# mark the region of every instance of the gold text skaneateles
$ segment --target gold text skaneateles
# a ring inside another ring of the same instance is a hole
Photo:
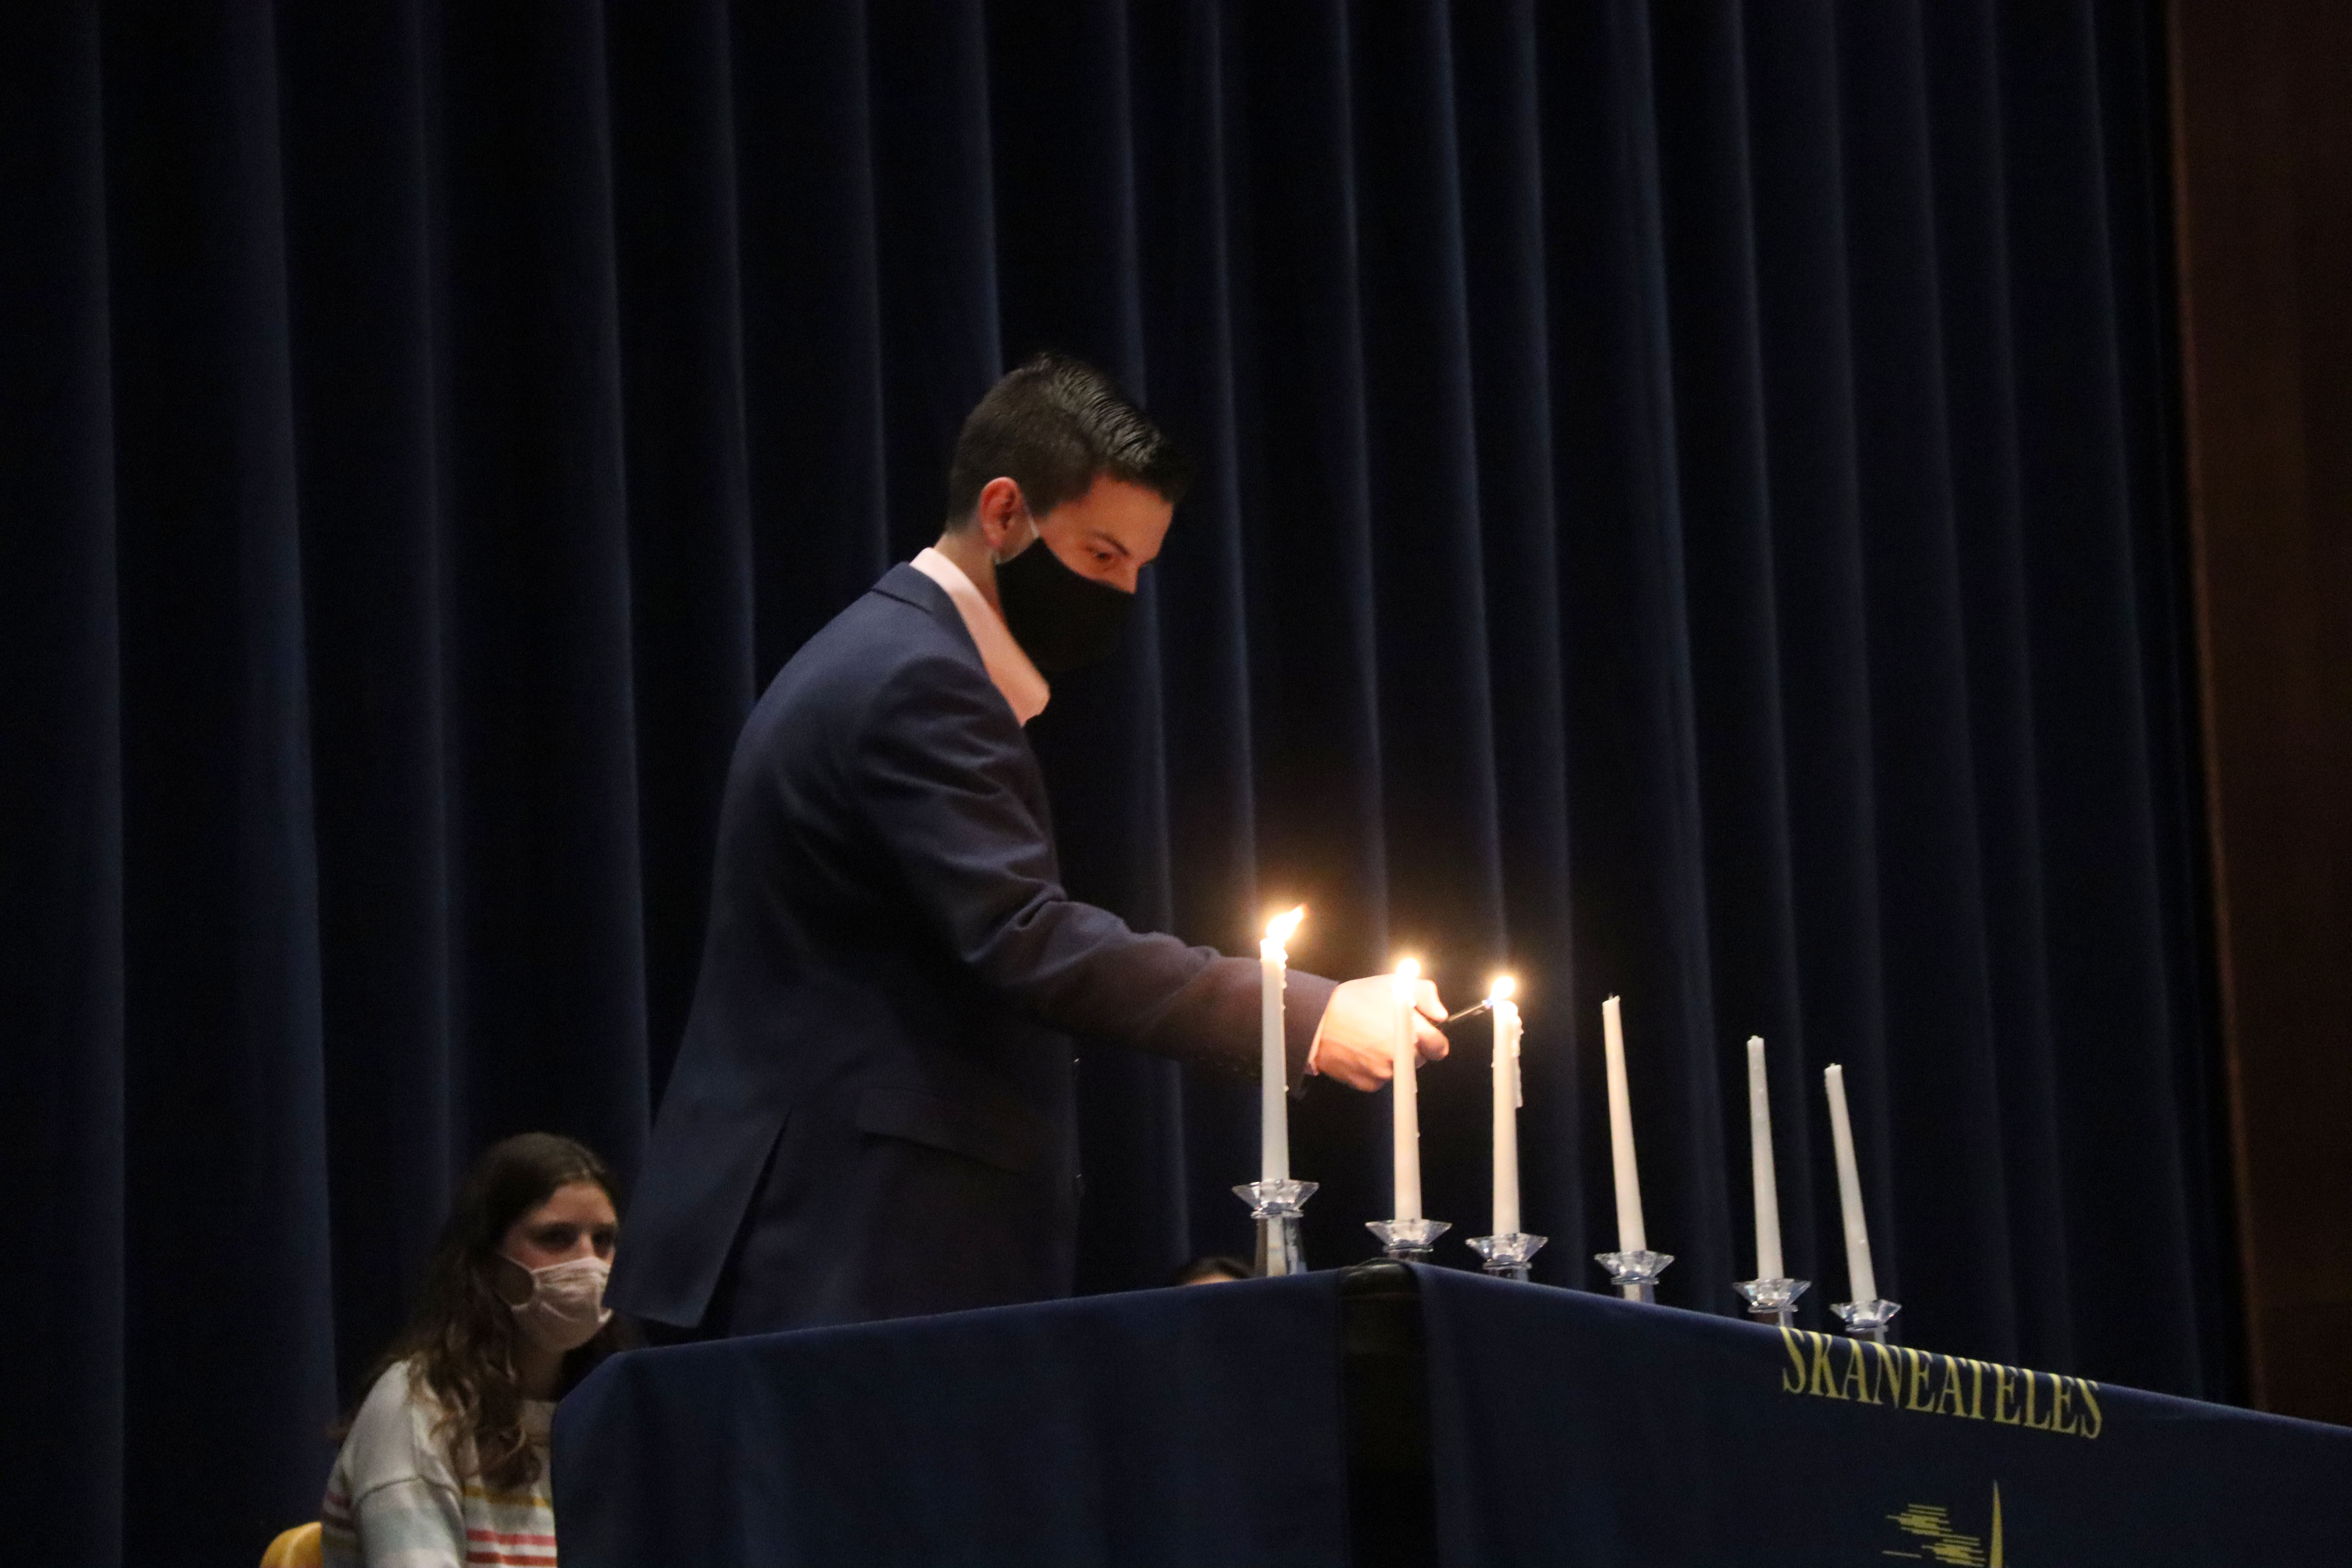
[[[1789,1360],[1780,1375],[1780,1389],[1789,1394],[1885,1405],[1907,1412],[1979,1420],[2096,1440],[2105,1424],[2095,1381],[1785,1327],[1780,1331]]]

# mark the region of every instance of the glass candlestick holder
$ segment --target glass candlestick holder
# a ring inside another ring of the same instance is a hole
[[[1427,1262],[1433,1242],[1451,1226],[1449,1223],[1422,1218],[1397,1218],[1387,1221],[1367,1222],[1367,1227],[1381,1241],[1386,1256],[1397,1261],[1410,1263]]]
[[[1258,1224],[1258,1250],[1263,1274],[1271,1279],[1307,1272],[1300,1231],[1304,1203],[1318,1188],[1318,1183],[1286,1180],[1237,1184],[1232,1191],[1251,1206],[1252,1216]]]
[[[1595,1255],[1595,1260],[1606,1269],[1625,1300],[1654,1304],[1656,1280],[1674,1260],[1673,1256],[1646,1250],[1612,1252]]]
[[[1541,1236],[1516,1232],[1469,1238],[1467,1245],[1481,1256],[1485,1272],[1522,1282],[1528,1280],[1529,1264],[1534,1255],[1546,1244],[1547,1238]]]
[[[1796,1301],[1810,1287],[1810,1281],[1785,1278],[1759,1279],[1736,1282],[1735,1288],[1748,1303],[1748,1311],[1756,1318],[1776,1320],[1780,1327],[1786,1329],[1793,1326],[1793,1311]]]
[[[1898,1303],[1888,1300],[1874,1299],[1868,1301],[1832,1303],[1832,1310],[1843,1322],[1849,1334],[1857,1337],[1867,1337],[1881,1344],[1885,1343],[1887,1328],[1900,1310]]]

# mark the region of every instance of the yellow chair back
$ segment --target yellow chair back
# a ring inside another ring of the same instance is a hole
[[[272,1542],[261,1560],[260,1568],[322,1568],[321,1524],[313,1521],[284,1531]]]

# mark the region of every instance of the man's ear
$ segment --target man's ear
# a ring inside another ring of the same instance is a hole
[[[1008,477],[1000,477],[991,479],[981,490],[974,510],[974,520],[992,555],[1016,552],[1027,544],[1024,505],[1018,483]]]

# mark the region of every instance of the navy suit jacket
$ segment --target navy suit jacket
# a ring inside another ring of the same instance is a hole
[[[752,711],[735,749],[722,805],[709,931],[693,1009],[629,1211],[607,1299],[641,1318],[709,1333],[761,1331],[1046,1298],[1069,1291],[1077,1196],[1072,1035],[1131,1046],[1255,1081],[1258,1071],[1258,963],[1132,930],[1110,912],[1071,900],[1060,885],[1043,780],[1024,733],[993,685],[950,598],[924,574],[901,564],[811,639],[784,667]],[[1295,1082],[1333,983],[1293,971],[1287,1006],[1290,1067]]]

